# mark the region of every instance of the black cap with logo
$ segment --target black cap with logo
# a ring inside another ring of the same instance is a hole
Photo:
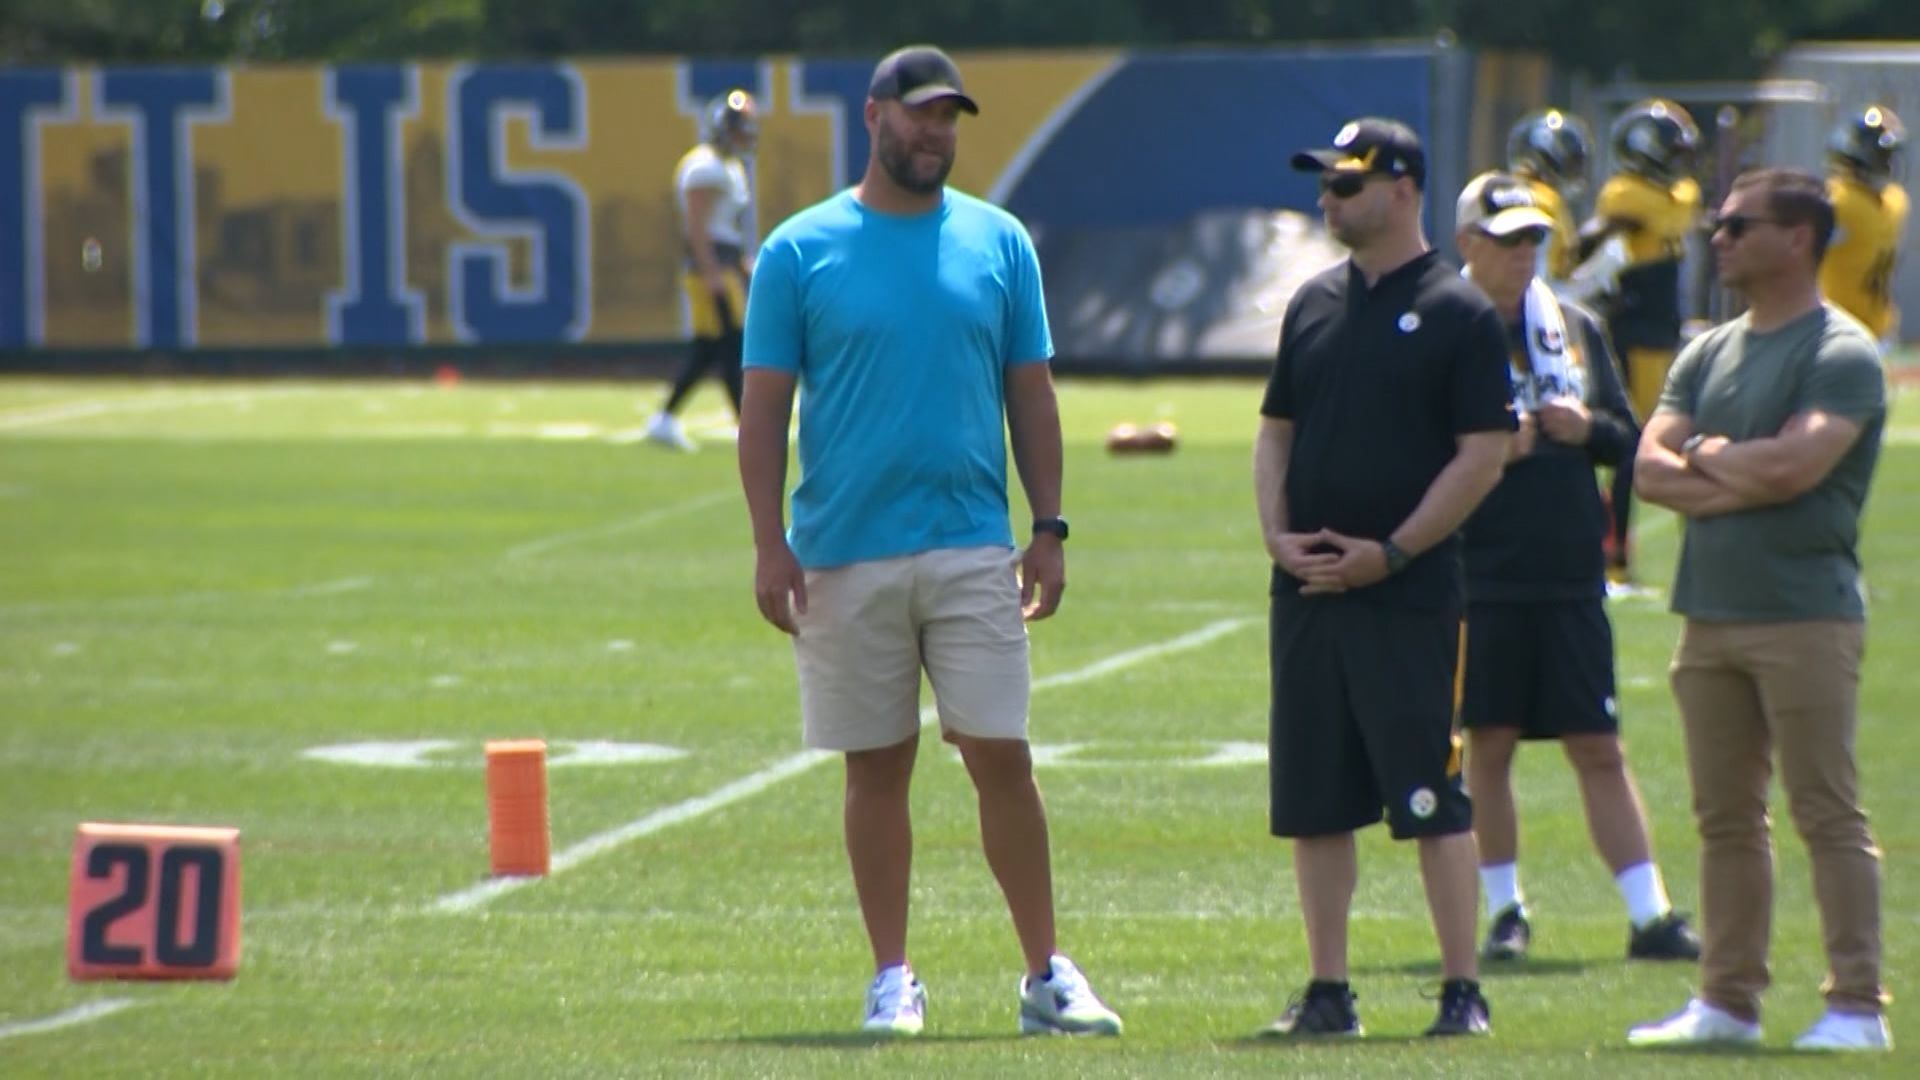
[[[965,94],[959,70],[952,60],[940,49],[926,44],[900,48],[879,62],[874,71],[869,89],[869,97],[875,100],[898,100],[910,106],[917,106],[942,98],[952,98],[968,113],[978,115],[978,105]]]
[[[1389,119],[1370,117],[1349,122],[1335,135],[1332,148],[1303,150],[1291,158],[1292,167],[1297,171],[1372,174],[1411,178],[1417,187],[1423,188],[1426,175],[1425,155],[1419,137],[1405,124]]]

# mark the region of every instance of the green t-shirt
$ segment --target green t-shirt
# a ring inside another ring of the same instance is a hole
[[[1858,323],[1828,303],[1786,325],[1765,333],[1751,332],[1747,316],[1721,325],[1693,340],[1676,360],[1659,403],[1659,410],[1689,415],[1694,431],[1739,441],[1776,435],[1793,415],[1819,409],[1861,425],[1860,437],[1819,484],[1791,502],[1687,521],[1671,609],[1691,618],[1734,621],[1859,620],[1866,616],[1858,556],[1859,522],[1879,453],[1886,413],[1885,374],[1877,344]]]

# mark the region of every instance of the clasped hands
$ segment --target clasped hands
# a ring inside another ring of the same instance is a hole
[[[1273,561],[1288,573],[1304,582],[1299,594],[1308,596],[1334,594],[1374,584],[1389,576],[1386,555],[1379,541],[1346,536],[1329,528],[1307,533],[1285,532],[1268,536],[1267,546]]]

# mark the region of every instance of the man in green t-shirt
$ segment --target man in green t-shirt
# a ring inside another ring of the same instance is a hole
[[[1877,345],[1861,325],[1822,298],[1816,281],[1820,259],[1834,230],[1834,211],[1818,178],[1796,170],[1761,169],[1736,178],[1715,222],[1712,242],[1721,281],[1745,296],[1747,313],[1696,338],[1678,358],[1639,446],[1635,482],[1641,498],[1683,514],[1686,527],[1671,607],[1685,619],[1670,676],[1683,720],[1701,849],[1702,985],[1682,1012],[1629,1032],[1632,1045],[1759,1041],[1760,996],[1767,984],[1773,870],[1766,797],[1775,754],[1793,822],[1809,849],[1829,968],[1825,1014],[1794,1043],[1798,1049],[1889,1051],[1881,976],[1880,857],[1858,796],[1855,740],[1865,609],[1858,554],[1859,524],[1881,444],[1886,412],[1885,377]]]

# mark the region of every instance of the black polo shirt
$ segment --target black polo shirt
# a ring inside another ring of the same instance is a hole
[[[1305,532],[1326,528],[1360,538],[1384,540],[1409,517],[1456,452],[1457,435],[1514,429],[1505,330],[1491,302],[1450,264],[1431,251],[1380,278],[1371,288],[1350,260],[1311,279],[1294,295],[1285,314],[1276,363],[1261,407],[1262,415],[1294,422],[1285,493],[1290,531]],[[1463,592],[1458,535],[1417,556],[1402,573],[1348,595],[1410,608],[1435,609],[1460,605]],[[1295,596],[1301,583],[1276,568],[1275,595]]]

